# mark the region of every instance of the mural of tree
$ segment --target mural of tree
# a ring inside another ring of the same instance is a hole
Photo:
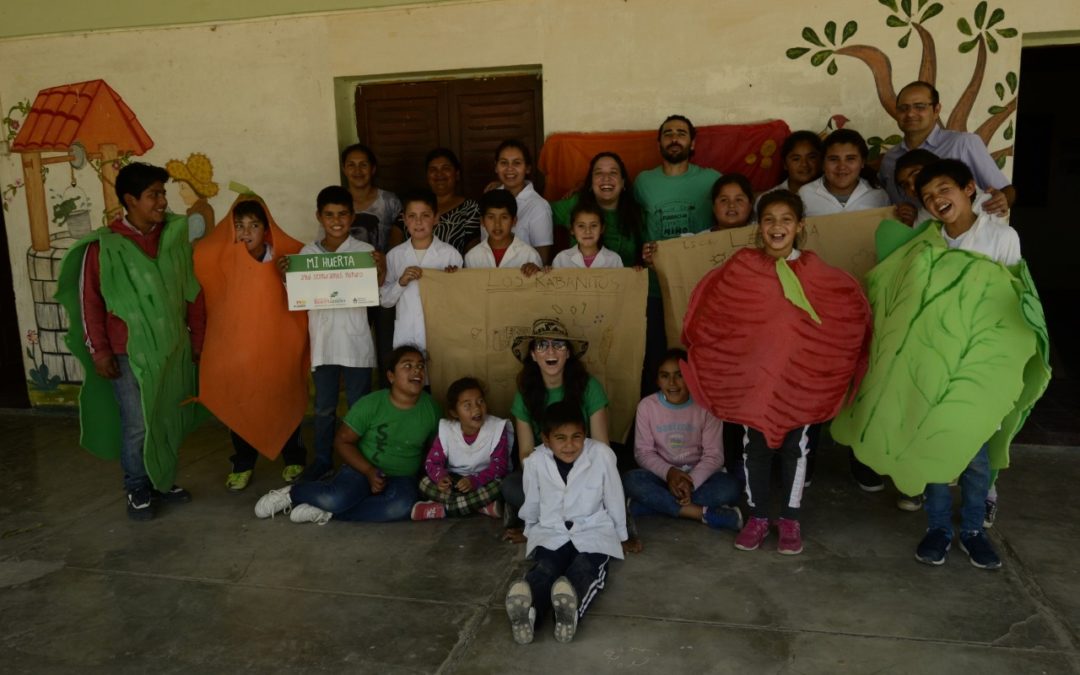
[[[810,53],[809,61],[814,68],[826,65],[828,75],[835,75],[840,71],[835,57],[844,56],[863,62],[871,71],[879,101],[886,112],[895,119],[896,92],[894,88],[892,64],[888,55],[877,47],[864,44],[847,44],[858,33],[858,23],[854,20],[848,20],[837,38],[837,22],[827,21],[821,34],[810,27],[804,27],[800,36],[811,46],[792,47],[786,51],[786,56],[794,61]],[[1019,32],[1014,28],[1002,26],[1006,13],[998,7],[990,11],[987,0],[982,0],[976,6],[971,20],[963,16],[956,23],[962,39],[957,48],[960,55],[976,50],[976,61],[971,77],[944,124],[945,129],[966,132],[975,101],[982,88],[988,55],[999,52],[999,40],[1016,38]],[[886,26],[905,30],[897,45],[901,49],[908,48],[913,33],[918,35],[922,50],[917,79],[936,85],[937,69],[937,47],[935,38],[925,24],[944,11],[942,3],[925,0],[876,0],[890,12],[885,19]],[[1017,75],[1010,71],[1003,82],[995,83],[994,89],[1000,103],[992,106],[987,111],[990,116],[974,131],[988,146],[1001,126],[1013,115],[1016,109]],[[885,138],[877,137],[867,138],[873,158],[901,140],[898,134]],[[1010,145],[991,153],[999,165],[1003,167],[1006,157],[1014,153]],[[1003,135],[1005,141],[1012,141],[1013,125],[1011,120]]]

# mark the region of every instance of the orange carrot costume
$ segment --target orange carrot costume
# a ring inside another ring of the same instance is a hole
[[[288,312],[285,284],[275,263],[280,256],[298,253],[303,245],[278,227],[264,202],[254,195],[240,195],[225,217],[194,248],[194,269],[204,293],[207,315],[205,344],[201,358],[199,399],[219,420],[270,459],[275,459],[301,422],[307,408],[309,368],[307,312]],[[268,216],[266,241],[272,247],[274,262],[256,262],[237,238],[232,213],[239,201],[259,200]]]

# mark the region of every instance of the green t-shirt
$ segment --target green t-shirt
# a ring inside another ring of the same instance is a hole
[[[586,424],[586,433],[591,436],[590,421],[591,415],[609,405],[609,401],[603,387],[594,377],[589,376],[583,396],[581,408]],[[532,428],[536,445],[540,445],[540,427],[537,421],[533,420],[526,406],[520,390],[515,396],[511,409],[511,414],[517,419],[529,423]],[[549,406],[554,403],[561,401],[566,397],[562,386],[547,390],[546,406]]]
[[[714,224],[710,196],[712,185],[722,175],[713,169],[691,164],[684,174],[673,176],[665,175],[661,166],[640,173],[634,182],[634,195],[642,209],[645,241],[661,241],[708,230]],[[660,293],[655,273],[650,269],[649,295],[658,297]]]
[[[403,410],[391,403],[389,389],[383,389],[363,397],[352,406],[344,418],[344,423],[360,436],[359,449],[366,459],[389,476],[408,476],[418,474],[431,441],[436,434],[441,413],[438,405],[427,392],[422,392],[416,404],[411,409]]]
[[[638,264],[642,243],[640,232],[626,233],[621,230],[617,211],[604,209],[604,231],[602,242],[604,246],[618,254],[627,268]],[[574,194],[568,198],[551,203],[553,223],[571,229],[570,215],[579,200],[578,194]],[[577,245],[571,233],[571,245]]]

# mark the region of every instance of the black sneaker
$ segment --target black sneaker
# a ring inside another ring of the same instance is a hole
[[[163,503],[175,504],[180,503],[189,503],[192,499],[190,492],[174,484],[169,490],[163,492],[155,489],[152,491],[154,499]]]
[[[971,564],[979,569],[995,570],[1001,567],[1002,563],[984,531],[979,531],[960,533],[960,546],[963,551],[968,554]]]
[[[935,528],[927,531],[917,548],[915,559],[923,564],[938,566],[944,563],[951,545],[952,533],[947,530]]]
[[[863,491],[872,493],[884,490],[884,482],[883,478],[869,467],[852,457],[850,464],[852,475],[858,485]]]
[[[997,501],[988,499],[985,502],[985,512],[983,524],[984,529],[992,528],[995,522],[998,509]]]
[[[145,521],[153,519],[155,515],[152,494],[150,488],[139,488],[127,493],[127,512],[130,519],[138,521]]]

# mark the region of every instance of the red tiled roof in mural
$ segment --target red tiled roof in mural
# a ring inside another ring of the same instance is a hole
[[[79,141],[90,155],[99,153],[102,144],[115,144],[119,154],[130,152],[135,155],[142,155],[153,146],[153,141],[138,121],[134,113],[104,80],[94,80],[44,89],[39,92],[18,134],[12,143],[11,150],[17,152],[67,151],[75,141]]]

